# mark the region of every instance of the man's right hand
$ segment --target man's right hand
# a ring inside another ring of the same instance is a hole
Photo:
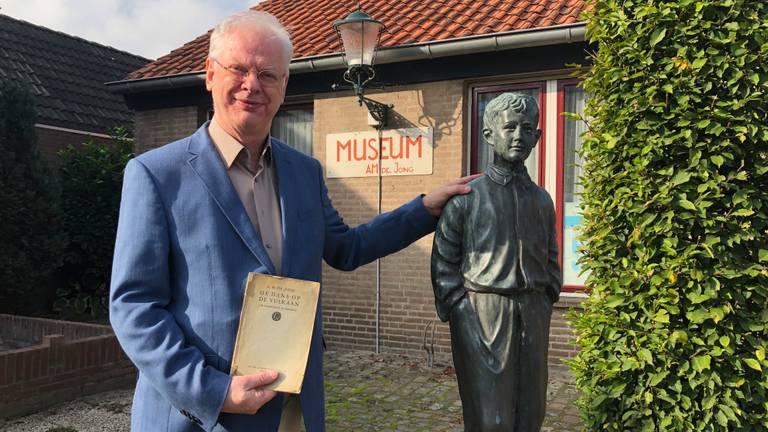
[[[266,403],[276,395],[275,391],[263,389],[263,387],[275,381],[278,377],[277,371],[264,371],[251,375],[237,376],[233,376],[222,408],[222,412],[244,414],[254,414]]]

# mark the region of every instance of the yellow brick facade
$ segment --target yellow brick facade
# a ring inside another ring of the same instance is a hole
[[[394,105],[388,128],[424,127],[433,129],[433,175],[382,177],[382,211],[388,211],[461,175],[465,168],[463,148],[463,81],[446,81],[393,88],[377,93],[373,92],[367,95],[380,102]],[[422,350],[425,327],[433,322],[438,325],[435,338],[436,352],[448,353],[450,344],[447,325],[440,323],[436,315],[429,273],[432,234],[401,251],[381,260],[381,281],[379,347],[382,351],[415,353]],[[352,273],[341,272],[326,266],[324,274],[324,325],[330,348],[375,349],[376,301],[376,264],[372,263]],[[328,94],[316,97],[314,103],[314,154],[324,165],[326,134],[371,131],[365,107],[359,107],[356,98],[351,95]],[[343,178],[326,180],[334,206],[351,226],[368,221],[378,213],[378,178]]]

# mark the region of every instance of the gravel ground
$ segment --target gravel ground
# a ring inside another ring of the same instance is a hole
[[[376,355],[368,352],[327,352],[326,357],[326,386],[327,428],[329,432],[396,432],[463,432],[461,408],[454,372],[450,366],[438,364],[431,368],[426,367],[423,359],[389,354]],[[0,419],[0,432],[129,432],[132,389],[107,392],[85,397],[53,407],[39,413],[4,422]],[[577,395],[571,376],[565,368],[550,368],[550,380],[548,388],[548,408],[542,432],[576,432],[582,429],[573,401]]]
[[[5,423],[0,422],[0,430],[10,432],[121,432],[130,430],[130,409],[133,389],[123,389],[87,396],[74,401],[58,405],[42,412],[12,420]]]

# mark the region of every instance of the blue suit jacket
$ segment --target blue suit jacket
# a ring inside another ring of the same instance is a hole
[[[110,321],[124,350],[140,371],[132,410],[132,431],[277,431],[283,398],[279,395],[253,415],[219,414],[231,379],[228,375],[243,297],[244,285],[248,272],[275,274],[275,269],[229,179],[223,163],[210,138],[206,123],[194,135],[138,156],[126,166],[113,268],[110,298]],[[349,228],[331,205],[319,162],[273,139],[272,144],[282,219],[284,249],[282,276],[321,281],[321,259],[336,268],[349,271],[402,248],[433,230],[437,221],[425,209],[420,197],[359,227]],[[322,309],[319,303],[301,398],[304,419],[307,432],[324,431],[324,400],[322,356]]]

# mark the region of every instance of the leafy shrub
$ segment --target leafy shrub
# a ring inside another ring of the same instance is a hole
[[[67,236],[67,246],[65,250],[63,272],[64,280],[57,296],[57,308],[67,315],[81,316],[87,314],[96,317],[107,317],[107,300],[122,185],[124,166],[133,155],[132,144],[125,129],[118,129],[113,132],[112,142],[104,143],[91,140],[76,146],[71,145],[59,153],[61,158],[60,177],[62,198],[61,202],[64,232]]]
[[[768,2],[750,0],[596,0],[588,16],[588,35],[598,48],[583,85],[592,96],[585,113],[591,127],[582,146],[585,159],[583,204],[585,221],[583,266],[591,271],[587,284],[593,292],[574,322],[582,352],[570,363],[583,396],[579,403],[586,429],[612,431],[634,430],[707,431],[766,430],[768,426],[768,119]]]
[[[53,301],[55,289],[54,272],[61,262],[63,243],[57,209],[57,196],[54,183],[39,154],[36,144],[34,103],[27,86],[14,82],[0,81],[0,312],[23,314],[49,311]]]

